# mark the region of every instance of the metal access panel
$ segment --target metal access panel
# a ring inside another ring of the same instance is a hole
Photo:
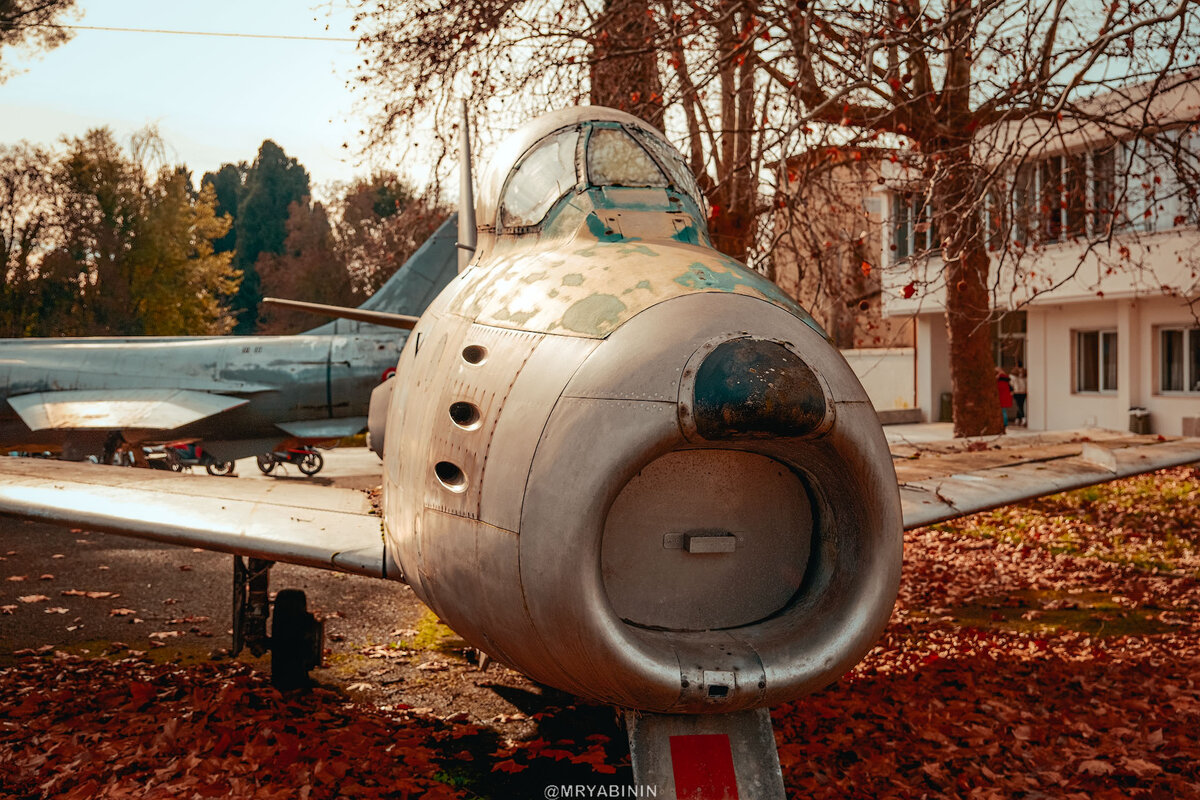
[[[802,479],[786,466],[761,454],[734,450],[697,449],[673,451],[651,462],[626,484],[607,515],[602,546],[602,567],[605,587],[616,614],[628,622],[647,627],[686,631],[728,628],[754,623],[783,608],[800,588],[808,560],[814,515]]]

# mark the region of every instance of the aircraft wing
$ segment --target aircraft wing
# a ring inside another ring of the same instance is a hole
[[[107,389],[37,392],[8,398],[8,403],[32,431],[51,429],[77,430],[84,429],[153,429],[170,430],[246,404],[249,400],[201,391],[163,388],[159,389]]]
[[[972,451],[966,449],[903,452],[903,448],[893,448],[903,510],[904,528],[911,529],[1049,494],[1065,491],[1166,468],[1200,461],[1200,438],[1161,440],[1156,437],[1135,437],[1100,433],[1096,437],[1076,434],[1025,441],[1015,437],[1001,444],[984,445],[987,449]]]
[[[384,545],[380,518],[371,513],[368,498],[361,492],[319,486],[253,482],[27,458],[0,458],[0,514],[266,559],[383,578],[403,580]],[[976,451],[957,443],[940,449],[893,446],[906,528],[913,528],[1031,498],[1200,460],[1200,438],[1160,441],[1155,438],[1103,435],[1097,440],[1074,433],[1053,437],[1005,440]]]
[[[26,458],[0,458],[0,514],[247,556],[382,578],[400,579],[399,571],[386,556],[380,516],[372,515],[369,500],[363,492],[320,486],[254,482],[98,465]]]

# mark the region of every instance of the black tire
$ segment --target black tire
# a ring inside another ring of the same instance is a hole
[[[273,455],[269,453],[257,455],[256,460],[258,468],[263,474],[271,474],[275,467],[277,462],[275,460]]]
[[[301,472],[307,476],[311,476],[317,474],[323,467],[323,457],[317,451],[310,451],[303,456],[298,465]]]
[[[206,470],[210,475],[219,476],[227,476],[232,474],[235,466],[233,460],[229,461],[212,461],[206,465]]]
[[[279,689],[307,688],[313,684],[308,674],[310,670],[321,665],[323,642],[323,625],[307,610],[306,595],[302,590],[279,590],[274,603],[271,624],[272,682]]]

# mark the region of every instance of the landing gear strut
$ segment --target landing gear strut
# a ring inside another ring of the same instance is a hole
[[[312,684],[308,671],[322,664],[323,648],[323,623],[307,610],[305,592],[298,590],[281,590],[277,594],[271,619],[271,635],[267,634],[268,617],[270,613],[269,587],[269,570],[274,561],[234,556],[233,603],[233,656],[237,655],[246,647],[257,657],[270,650],[272,657],[272,682],[280,689],[304,688]]]

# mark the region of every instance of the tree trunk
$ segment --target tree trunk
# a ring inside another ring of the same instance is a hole
[[[590,103],[627,111],[661,129],[664,110],[661,78],[658,71],[657,57],[656,26],[650,15],[649,0],[607,0],[598,17],[592,41],[592,61],[590,67]]]
[[[1002,434],[1004,430],[996,379],[987,278],[990,260],[982,243],[975,243],[962,250],[956,259],[946,262],[947,292],[946,322],[949,336],[950,370],[953,398],[954,437]]]
[[[946,323],[948,328],[954,437],[1003,434],[1004,430],[995,371],[988,276],[990,263],[975,195],[978,191],[975,166],[971,162],[970,145],[964,142],[938,148],[941,157],[934,192],[934,219],[936,232],[943,234],[942,251],[946,284]]]
[[[990,298],[988,288],[989,258],[985,242],[986,228],[982,221],[980,197],[986,184],[985,170],[973,163],[972,140],[975,121],[971,110],[972,30],[970,20],[973,0],[952,0],[946,38],[955,44],[948,49],[943,91],[933,98],[933,118],[937,120],[928,165],[933,169],[934,221],[941,236],[946,285],[946,312],[949,343],[954,437],[1003,434],[1004,424],[1000,409],[993,350]]]

